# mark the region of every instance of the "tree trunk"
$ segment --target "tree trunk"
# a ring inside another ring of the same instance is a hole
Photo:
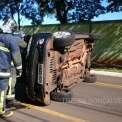
[[[89,25],[89,33],[93,32],[92,31],[92,24],[91,20],[88,21]]]
[[[20,23],[20,13],[19,8],[17,12],[18,16],[18,29],[19,31],[21,26]]]
[[[67,17],[68,9],[64,9],[66,8],[62,9],[62,6],[60,6],[60,2],[58,2],[54,4],[56,4],[56,11],[57,17],[61,24],[66,24],[67,22]]]

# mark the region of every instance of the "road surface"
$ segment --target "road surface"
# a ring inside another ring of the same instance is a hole
[[[52,101],[51,105],[45,107],[43,106],[38,106],[26,104],[18,104],[17,102],[16,108],[14,111],[14,116],[10,118],[4,119],[0,119],[0,122],[122,122],[122,78],[120,77],[111,77],[100,75],[96,75],[97,79],[96,83],[87,83],[81,82],[78,84],[72,89],[73,95],[72,101],[68,103],[63,103]]]

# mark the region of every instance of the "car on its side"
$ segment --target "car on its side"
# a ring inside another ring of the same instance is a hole
[[[93,37],[89,34],[76,33],[68,31],[58,31],[60,32],[50,33],[37,33],[31,36],[30,36],[26,52],[26,65],[24,69],[27,71],[25,71],[26,83],[26,88],[27,94],[30,99],[39,101],[45,105],[49,105],[51,101],[51,99],[64,102],[67,101],[71,99],[71,95],[70,88],[75,84],[81,79],[86,82],[92,82],[96,81],[90,76],[91,58],[91,54],[93,47],[94,41]]]

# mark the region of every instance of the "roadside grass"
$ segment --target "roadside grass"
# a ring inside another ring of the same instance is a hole
[[[112,64],[117,66],[117,65],[122,67],[122,20],[120,21],[112,21],[104,22],[106,21],[100,22],[92,22],[92,34],[95,35],[96,39],[95,44],[92,55],[93,61],[98,63],[99,64],[106,64],[111,66]],[[39,32],[54,32],[59,30],[73,30],[81,32],[89,32],[89,24],[86,22],[82,22],[84,23],[71,24],[67,24],[62,26],[56,25],[48,25],[32,26],[28,26],[22,27],[22,30],[27,34],[31,34]]]
[[[98,35],[93,52],[93,60],[97,60],[97,62],[102,62],[110,64],[116,64],[117,60],[122,61],[122,22],[104,23],[104,22],[102,23],[93,23],[93,28],[92,33],[97,36]],[[121,64],[122,66],[122,62],[120,62]]]
[[[46,25],[32,26],[24,26],[22,27],[22,31],[26,32],[24,33],[27,34],[32,34],[40,32],[55,32],[59,30],[72,30],[80,32],[88,32],[89,30],[89,28],[88,23],[84,22],[84,23],[70,24],[59,25],[59,24],[50,25]]]

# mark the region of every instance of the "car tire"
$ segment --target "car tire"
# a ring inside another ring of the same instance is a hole
[[[28,88],[28,93],[30,97],[30,98],[34,97],[35,93],[34,95],[34,86],[36,78],[37,65],[38,57],[38,53],[37,55],[38,52],[36,48],[30,51],[34,52],[33,53],[29,55],[29,60],[28,58],[29,61],[28,62],[27,77],[27,81],[26,79]]]
[[[83,82],[89,83],[93,83],[96,82],[96,78],[95,75],[90,75],[91,61],[91,53],[88,53],[87,60],[86,60],[85,73]]]
[[[29,98],[37,101],[44,105],[49,105],[50,103],[50,94],[48,95],[44,95],[46,94],[45,89],[45,83],[44,81],[42,85],[41,83],[41,85],[37,83],[37,80],[39,73],[37,73],[38,71],[38,67],[40,63],[40,53],[38,49],[37,43],[38,39],[41,35],[42,34],[38,34],[37,36],[36,34],[35,40],[32,41],[29,54],[28,57],[28,64],[27,77],[27,81],[30,81],[28,82],[27,83],[27,88],[28,86],[27,90]],[[45,75],[45,74],[46,73],[42,74]],[[47,96],[49,97],[44,97]]]
[[[57,49],[64,47],[69,46],[75,41],[75,37],[74,33],[66,31],[61,31],[53,33],[54,41],[54,48]]]
[[[88,83],[92,83],[96,82],[96,77],[93,75],[88,76],[90,77],[84,77],[83,83],[84,82]]]
[[[59,91],[57,92],[55,91],[51,93],[51,99],[58,102],[67,102],[71,101],[72,95],[71,91]]]

